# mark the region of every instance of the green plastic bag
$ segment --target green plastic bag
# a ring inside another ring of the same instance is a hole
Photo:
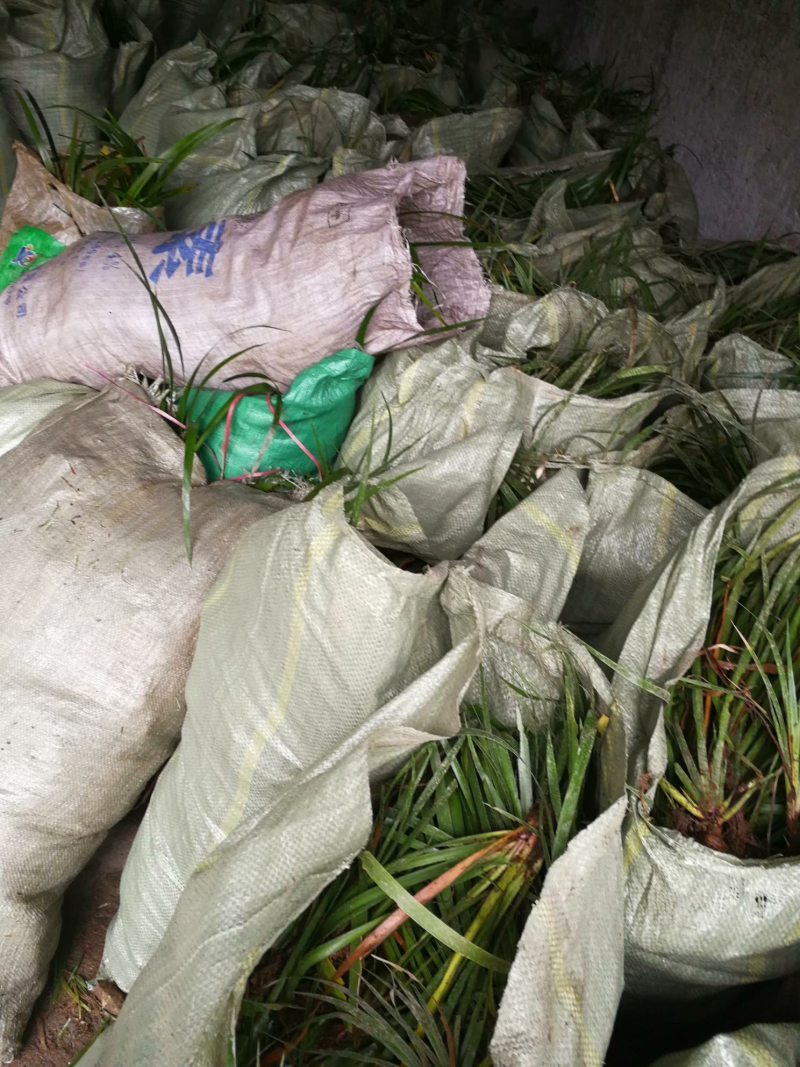
[[[0,292],[24,273],[55,257],[68,246],[37,227],[26,226],[14,231],[6,248],[0,257]]]
[[[357,390],[370,375],[374,362],[373,357],[359,349],[346,349],[325,358],[301,371],[282,398],[281,423],[259,463],[258,470],[282,469],[303,475],[315,474],[317,470],[313,457],[319,460],[321,450],[329,461],[333,460],[345,436],[354,414]],[[225,478],[234,478],[252,470],[273,423],[273,411],[264,395],[244,396],[234,407],[224,462]],[[235,393],[222,391],[192,389],[190,393],[190,411],[201,433],[208,427],[214,416]],[[211,482],[220,479],[227,419],[226,415],[209,435],[200,455]]]

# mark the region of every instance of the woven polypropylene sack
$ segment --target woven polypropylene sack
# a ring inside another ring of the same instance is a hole
[[[146,70],[153,58],[154,48],[152,32],[136,11],[134,4],[129,5],[123,0],[116,0],[118,4],[115,15],[126,37],[131,38],[121,42],[113,55],[110,107],[112,114],[120,115],[141,86]],[[143,14],[153,27],[157,27],[161,16],[157,1],[147,0],[140,5]],[[113,7],[115,0],[110,1],[109,7]]]
[[[597,299],[569,288],[555,290],[541,299],[523,298],[516,294],[506,297],[493,290],[487,322],[480,333],[482,359],[495,366],[525,363],[529,352],[546,351],[553,362],[567,363],[577,351],[628,349],[631,327]],[[528,374],[519,374],[519,385],[526,398],[527,412],[523,445],[545,454],[557,452],[580,458],[620,449],[639,429],[647,417],[667,394],[664,390],[643,391],[612,399],[580,395]],[[678,349],[659,326],[658,331],[635,333],[640,362],[656,361],[667,348],[671,358],[680,361]]]
[[[788,356],[770,350],[742,334],[730,334],[716,342],[705,360],[709,382],[717,389],[742,389],[775,388],[796,365]]]
[[[5,618],[14,620],[0,635],[0,673],[3,677],[0,846],[0,1060],[13,1053],[34,1002],[42,988],[59,933],[61,895],[112,826],[129,809],[176,742],[183,715],[183,687],[197,633],[199,610],[205,595],[242,530],[278,505],[239,486],[196,487],[192,493],[193,566],[186,559],[181,514],[182,443],[157,415],[121,392],[113,391],[70,402],[44,420],[20,445],[0,458],[3,521],[0,525],[0,554],[5,562],[0,601]],[[198,464],[194,482],[204,481]]]
[[[572,287],[557,288],[545,297],[537,298],[492,287],[489,311],[480,336],[481,343],[516,362],[523,362],[529,351],[547,349],[557,361],[565,359],[584,346],[595,329],[610,313],[603,302]]]
[[[118,225],[131,234],[153,233],[158,227],[153,217],[142,210],[126,207],[109,209],[92,203],[74,192],[51,175],[36,156],[22,145],[16,143],[13,147],[17,160],[15,177],[0,220],[0,249],[5,248],[12,234],[23,226],[33,226],[46,232],[66,245],[71,245],[88,234],[103,230],[116,232]]]
[[[256,135],[256,147],[259,155],[276,152],[285,153],[301,153],[308,156],[330,158],[338,147],[358,146],[362,150],[376,153],[386,140],[386,130],[378,117],[371,112],[369,102],[362,96],[333,88],[317,89],[303,84],[276,91],[271,91],[263,104]]]
[[[418,250],[420,264],[435,291],[441,317],[454,323],[482,316],[490,298],[473,250],[449,245],[462,235],[464,164],[450,156],[347,176],[285,198],[269,212],[258,216],[225,218],[194,231],[128,238],[181,343],[180,357],[173,344],[174,373],[187,377],[206,355],[215,362],[244,349],[236,363],[236,373],[266,373],[278,387],[287,387],[300,370],[333,351],[351,346],[367,313],[374,308],[364,347],[373,351],[412,344],[423,329],[439,321],[424,305],[415,306],[410,287],[413,268],[407,242],[445,242]],[[79,242],[7,288],[0,303],[0,383],[12,383],[43,376],[94,384],[131,363],[154,379],[164,373],[157,320],[133,255],[121,234],[97,234]],[[207,382],[218,388],[230,373],[228,366]]]
[[[514,142],[522,121],[522,112],[512,108],[491,108],[470,114],[458,113],[431,119],[417,129],[412,138],[412,158],[421,159],[445,153],[458,156],[464,161],[470,174],[490,173],[498,168]]]
[[[128,104],[120,117],[120,125],[132,137],[141,143],[145,152],[152,155],[169,145],[162,144],[161,125],[165,116],[177,111],[200,109],[206,110],[225,106],[225,95],[221,87],[215,85],[211,69],[217,61],[216,53],[200,38],[160,56],[148,71],[142,87]]]
[[[307,156],[273,154],[259,157],[233,173],[217,173],[181,196],[174,197],[167,206],[167,216],[170,226],[179,227],[201,226],[220,215],[254,215],[261,211],[267,211],[289,194],[314,187],[328,168],[328,159],[311,159]]]
[[[166,207],[166,217],[170,226],[176,228],[189,228],[201,226],[223,215],[249,215],[269,210],[286,195],[314,187],[327,171],[329,161],[293,154],[272,154],[257,157],[237,171],[223,170],[206,178],[184,194],[171,198]]]
[[[89,396],[91,391],[82,386],[67,384],[46,380],[35,380],[21,385],[0,388],[0,456],[15,448],[50,414],[71,400]]]
[[[14,118],[19,131],[27,142],[33,144],[34,138],[18,94],[31,98],[46,115],[47,125],[59,147],[71,138],[77,119],[79,137],[91,136],[92,122],[86,115],[102,116],[107,108],[116,111],[137,87],[152,45],[152,36],[130,3],[121,10],[103,12],[106,18],[113,18],[118,46],[112,49],[104,28],[99,4],[80,2],[53,3],[47,0],[29,0],[25,4],[4,6],[4,32],[0,42],[0,90],[5,108]]]
[[[697,241],[699,226],[699,213],[697,201],[690,181],[684,167],[668,155],[664,155],[660,161],[663,169],[667,207],[671,219],[677,226],[682,242],[691,245]]]
[[[383,166],[393,155],[386,143],[386,129],[362,96],[333,89],[318,89],[303,85],[291,85],[282,90],[241,87],[236,92],[237,106],[207,110],[198,106],[165,114],[160,127],[160,141],[164,147],[211,123],[236,121],[211,137],[181,163],[176,172],[176,179],[190,190],[167,204],[167,217],[171,226],[198,225],[226,214],[248,214],[270,208],[285,194],[314,185],[330,168],[333,157],[343,151],[360,155],[362,166],[339,167],[336,175]]]
[[[716,852],[671,830],[651,827],[635,814],[629,821],[625,838],[626,890],[626,981],[635,993],[681,998],[792,972],[800,966],[800,859],[744,860]],[[800,492],[800,458],[795,454],[772,459],[755,468],[731,497],[708,514],[642,584],[602,639],[599,647],[621,665],[611,684],[617,710],[611,719],[602,751],[602,788],[606,802],[622,794],[628,785],[638,790],[645,781],[650,798],[668,764],[662,702],[656,693],[642,690],[635,679],[647,678],[661,687],[683,675],[703,646],[709,616],[715,563],[727,521],[737,514],[745,545]],[[793,516],[784,528],[787,535],[797,530],[799,523]]]
[[[220,5],[213,0],[173,0],[164,7],[164,26],[166,42],[172,47],[176,49],[191,41],[202,27],[213,20],[220,10]],[[242,22],[246,16],[246,7],[242,15]]]
[[[658,1060],[652,1067],[795,1067],[800,1061],[800,1024],[755,1024],[732,1032],[718,1035],[696,1048],[672,1054]]]
[[[347,524],[339,494],[328,492],[313,502],[291,508],[275,521],[257,525],[242,539],[204,608],[197,650],[187,686],[187,716],[178,750],[161,776],[123,873],[120,908],[107,937],[103,968],[126,990],[137,979],[102,1063],[133,1065],[158,1063],[217,1065],[224,1057],[227,1032],[254,963],[279,934],[351,860],[370,835],[371,815],[368,780],[422,741],[457,730],[459,702],[479,660],[480,624],[468,595],[451,608],[442,599],[448,583],[463,580],[443,565],[419,576],[396,569]],[[169,975],[195,959],[194,980],[171,981]]]
[[[556,473],[524,500],[494,523],[486,533],[469,548],[462,559],[477,580],[534,604],[540,619],[558,621],[579,564],[589,526],[589,508],[586,494],[577,473],[564,469]]]
[[[572,263],[580,260],[596,243],[605,242],[615,235],[627,231],[632,234],[632,224],[640,218],[642,209],[640,201],[624,202],[576,208],[567,207],[566,197],[568,186],[567,179],[558,179],[551,184],[539,198],[526,222],[518,224],[506,235],[521,242],[533,242],[535,269],[555,281],[559,280]],[[622,295],[624,282],[621,278],[609,280],[609,289],[615,296]]]
[[[616,618],[639,586],[653,570],[707,514],[706,510],[677,489],[673,484],[658,475],[629,466],[590,471],[586,489],[586,498],[589,510],[588,529],[578,565],[561,617],[568,626],[580,633],[597,633],[607,628]]]
[[[609,1042],[623,986],[623,876],[620,828],[626,806],[622,799],[576,836],[548,872],[541,894],[524,927],[500,1007],[491,1047],[492,1061],[497,1067],[600,1067]]]
[[[625,834],[626,901],[625,968],[627,985],[634,994],[649,997],[698,997],[723,988],[781,977],[796,972],[800,963],[800,863],[799,859],[743,860],[715,851],[673,830],[652,827],[637,813]]]
[[[568,136],[566,129],[553,104],[539,93],[535,93],[525,112],[518,134],[510,153],[510,163],[515,166],[545,162],[565,155]]]
[[[107,44],[99,44],[94,50],[79,56],[70,55],[63,51],[49,51],[31,50],[15,55],[0,52],[0,94],[4,106],[13,119],[17,128],[26,140],[30,140],[29,126],[23,110],[16,95],[16,91],[30,92],[47,116],[47,122],[55,139],[59,140],[71,138],[75,112],[69,109],[79,108],[91,115],[102,115],[108,103],[112,77],[113,57]],[[79,135],[85,137],[92,128],[89,120],[81,117],[79,121]],[[51,11],[56,10],[55,6],[47,5]]]
[[[353,469],[361,468],[369,449],[372,465],[383,458],[388,447],[394,459],[381,479],[404,477],[364,504],[361,524],[375,540],[390,547],[407,548],[431,559],[457,559],[481,535],[488,509],[518,447],[524,426],[525,407],[517,375],[512,369],[484,370],[457,340],[449,340],[431,348],[392,353],[382,361],[364,387],[360,405],[341,450],[341,457]]]
[[[319,3],[279,3],[267,1],[265,9],[275,21],[272,28],[274,36],[280,47],[290,51],[323,47],[335,37],[347,33],[349,26],[347,16],[334,5]]]
[[[797,296],[800,292],[800,254],[783,261],[767,265],[745,278],[732,292],[732,298],[736,305],[746,305],[752,308],[762,308],[765,303],[777,299]]]
[[[457,110],[462,104],[462,96],[456,72],[450,67],[438,62],[431,71],[423,71],[414,67],[396,64],[380,64],[370,73],[369,96],[370,105],[382,115],[392,111],[392,105],[402,101],[397,99],[407,93],[422,90],[433,94],[449,107]]]
[[[680,444],[682,433],[687,430],[691,431],[691,419],[696,416],[698,401],[721,424],[728,427],[734,436],[741,433],[751,455],[753,465],[779,455],[797,451],[800,440],[800,394],[790,389],[725,388],[701,395],[689,404],[675,406],[665,413],[667,433],[655,435],[639,449],[635,450],[627,457],[630,462],[649,464],[657,457],[671,454],[673,438]]]
[[[621,710],[609,728],[619,741],[604,748],[603,773],[606,800],[610,802],[623,793],[628,783],[638,788],[642,773],[649,771],[660,777],[666,766],[666,748],[659,695],[641,689],[635,679],[647,678],[662,687],[683,674],[703,646],[710,608],[714,567],[727,521],[736,513],[747,525],[743,537],[800,491],[794,484],[794,475],[800,468],[800,456],[789,453],[758,465],[745,479],[737,491],[703,517],[661,562],[643,579],[609,629],[602,634],[602,649],[627,669],[614,675],[613,686]],[[785,488],[770,492],[771,487],[785,479]]]
[[[563,698],[564,654],[568,654],[604,706],[611,703],[607,680],[588,650],[557,624],[579,565],[589,523],[589,510],[580,480],[574,472],[563,469],[497,521],[462,557],[475,584],[474,595],[482,607],[486,630],[481,676],[473,680],[468,698],[478,703],[484,698],[494,714],[513,728],[520,721],[548,722],[559,701]]]
[[[523,439],[524,446],[545,457],[560,454],[576,459],[584,459],[618,451],[631,441],[654,410],[669,394],[664,390],[656,390],[609,399],[577,395],[537,378],[521,374],[521,387],[529,399],[529,419]]]
[[[357,148],[340,147],[335,150],[330,161],[330,168],[326,171],[324,180],[328,181],[340,176],[364,170],[368,170],[385,165],[393,159],[403,163],[410,158],[410,154],[407,150],[407,144],[394,140],[389,140],[377,151],[363,151]]]

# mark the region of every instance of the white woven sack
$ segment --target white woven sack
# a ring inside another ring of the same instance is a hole
[[[643,820],[637,807],[628,822],[625,835],[626,899],[625,957],[626,983],[641,996],[693,997],[731,986],[787,975],[800,967],[800,858],[742,859],[715,851],[671,829],[659,828]],[[651,795],[668,764],[662,700],[656,693],[641,690],[635,679],[647,678],[661,687],[683,675],[703,645],[710,609],[714,567],[727,520],[738,512],[746,541],[763,531],[764,523],[797,496],[800,456],[780,456],[756,467],[732,496],[706,515],[642,585],[600,641],[600,647],[621,665],[611,684],[617,709],[610,722],[602,752],[602,785],[607,803],[631,787]],[[784,528],[786,536],[798,529],[796,514]]]
[[[658,1060],[652,1067],[795,1067],[800,1061],[800,1024],[754,1024],[732,1032],[720,1034],[693,1049],[672,1054]]]
[[[186,558],[181,517],[182,443],[150,409],[115,390],[71,401],[46,418],[20,445],[0,458],[0,555],[4,564],[0,608],[8,624],[0,632],[0,676],[3,681],[0,732],[0,1063],[13,1055],[33,1005],[44,984],[59,932],[61,895],[112,827],[129,809],[175,744],[183,717],[183,687],[195,641],[201,602],[240,533],[279,504],[238,485],[206,486],[198,463],[192,495],[193,566]]]
[[[481,676],[471,683],[469,698],[478,703],[484,696],[493,713],[513,729],[521,718],[528,722],[533,715],[539,724],[548,721],[557,702],[563,698],[564,656],[566,650],[583,678],[595,691],[606,708],[611,700],[607,679],[589,651],[558,623],[579,563],[589,524],[589,513],[583,488],[575,471],[561,470],[499,520],[465,554],[462,561],[470,570],[476,600],[480,603],[485,618],[486,634]]]
[[[71,400],[91,395],[91,391],[84,387],[45,380],[36,380],[20,385],[0,388],[0,456],[12,450],[26,438],[42,421],[46,416]]]
[[[480,655],[480,624],[462,576],[442,565],[421,576],[396,569],[347,524],[339,493],[329,491],[310,503],[291,508],[273,522],[257,525],[242,539],[204,608],[197,651],[187,686],[188,713],[179,748],[159,780],[123,874],[120,908],[107,937],[103,968],[131,994],[109,1038],[91,1049],[87,1062],[142,1067],[216,1066],[224,1061],[227,1037],[253,966],[281,932],[353,858],[368,838],[372,821],[369,778],[393,765],[419,743],[458,729],[458,706]]]
[[[367,335],[367,348],[373,352],[418,342],[420,331],[440,322],[424,305],[415,306],[410,287],[412,264],[407,242],[462,240],[464,166],[457,158],[440,158],[357,173],[287,196],[262,216],[222,218],[194,231],[137,236],[131,240],[145,275],[171,320],[181,344],[181,356],[173,349],[175,374],[185,379],[207,354],[206,369],[235,352],[250,348],[208,383],[218,387],[230,373],[265,372],[280,388],[288,385],[300,370],[330,353],[353,344],[364,316],[375,307]],[[0,300],[0,385],[42,376],[96,385],[131,362],[152,378],[164,373],[157,324],[148,291],[122,235],[104,232],[79,241],[54,259],[10,284]],[[419,260],[442,317],[452,323],[483,316],[488,306],[488,289],[472,249],[439,245],[418,248]]]
[[[585,497],[589,510],[588,530],[578,566],[560,619],[581,635],[601,632],[612,623],[643,581],[707,514],[706,509],[681,492],[670,482],[656,474],[630,466],[622,465],[589,471]]]
[[[450,339],[431,347],[392,353],[381,362],[364,387],[357,412],[341,450],[342,460],[356,470],[369,452],[372,466],[381,461],[388,448],[394,461],[380,479],[404,477],[369,500],[362,511],[362,526],[378,544],[411,550],[428,559],[457,559],[481,536],[489,506],[512,461],[522,436],[527,409],[520,385],[521,375],[509,368],[486,369],[469,354],[469,334],[464,340]]]
[[[548,873],[541,895],[523,930],[500,1007],[491,1048],[494,1067],[602,1067],[623,988],[623,877],[620,828],[626,808],[623,798],[576,836]]]
[[[490,310],[476,350],[482,362],[492,366],[525,364],[529,351],[546,350],[553,361],[566,364],[585,348],[628,352],[631,327],[617,312],[609,313],[602,301],[566,286],[538,299],[492,290]],[[616,398],[599,398],[564,389],[528,374],[520,374],[520,388],[524,391],[528,408],[527,425],[522,441],[524,448],[546,457],[556,454],[582,459],[624,447],[668,392],[662,389],[635,392]],[[639,363],[680,362],[681,354],[669,334],[652,318],[635,333]]]

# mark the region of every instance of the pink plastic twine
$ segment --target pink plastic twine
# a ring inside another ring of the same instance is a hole
[[[320,479],[323,480],[323,474],[321,466],[316,457],[312,454],[283,421],[279,419],[278,422],[280,426],[297,446],[312,460],[318,472]],[[271,412],[274,416],[275,410],[268,395],[264,395]]]
[[[243,392],[235,397],[228,410],[222,446],[222,461],[221,465],[213,449],[204,442],[202,447],[207,448],[220,471],[221,480],[240,481],[280,473],[280,469],[269,469],[265,471],[251,473],[231,478],[225,478],[225,469],[233,415],[234,411],[240,400],[249,395]],[[86,367],[133,399],[143,404],[162,417],[185,431],[187,427],[175,417],[135,395],[99,369],[87,363]],[[285,422],[279,419],[278,424],[290,438],[308,457],[314,464],[322,481],[323,475],[321,465],[317,459],[295,435]],[[265,394],[265,399],[273,416],[276,411],[269,396]]]
[[[247,394],[241,393],[235,397],[230,406],[227,415],[225,430],[222,447],[222,460],[221,477],[225,479],[225,470],[227,458],[227,452],[231,430],[231,426],[234,410],[240,401]],[[231,481],[237,479],[227,479]]]
[[[84,365],[92,371],[127,395],[131,398],[143,404],[166,420],[176,425],[185,431],[187,427],[175,417],[137,396],[128,390],[123,388],[119,383],[98,369],[88,363]],[[202,447],[207,448],[211,454],[218,468],[220,467],[219,461],[216,456],[213,449],[207,444],[203,443]]]

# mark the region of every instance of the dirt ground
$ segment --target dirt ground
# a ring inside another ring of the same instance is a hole
[[[120,876],[143,812],[140,808],[116,826],[87,867],[69,889],[64,903],[62,935],[58,954],[59,970],[69,976],[73,970],[87,981],[94,979],[101,958],[107,927],[118,906]],[[123,998],[118,989],[110,983],[103,983],[92,993],[82,992],[74,982],[71,986],[81,1001],[80,1007],[66,991],[53,1003],[54,977],[51,973],[48,985],[36,1005],[16,1067],[67,1067],[108,1018],[116,1015]]]

